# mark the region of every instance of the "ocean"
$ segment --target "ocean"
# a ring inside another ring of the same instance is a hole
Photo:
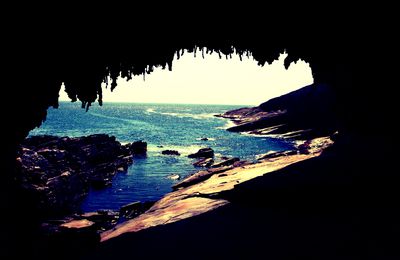
[[[106,103],[101,107],[96,104],[92,106],[88,112],[80,108],[80,103],[60,102],[59,109],[49,108],[47,118],[41,127],[31,131],[29,135],[51,135],[76,137],[99,133],[103,133],[115,136],[122,143],[126,143],[141,140],[146,141],[148,145],[147,158],[135,158],[133,165],[129,167],[128,172],[115,175],[112,186],[101,190],[90,190],[89,194],[80,206],[84,212],[106,209],[118,210],[122,205],[136,201],[154,201],[159,199],[165,194],[171,191],[171,186],[178,181],[166,177],[172,174],[178,174],[182,178],[199,170],[192,165],[195,159],[188,159],[187,155],[205,147],[210,147],[216,152],[216,157],[223,156],[233,156],[248,160],[254,160],[256,155],[272,151],[292,149],[293,143],[284,140],[262,136],[255,136],[243,135],[226,131],[226,127],[233,125],[229,120],[213,116],[243,106],[223,105],[156,104],[120,103]],[[168,149],[180,151],[181,156],[174,156],[162,155],[161,151]],[[207,141],[201,140],[208,137]]]

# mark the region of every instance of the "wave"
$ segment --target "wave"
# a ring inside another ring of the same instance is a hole
[[[149,108],[144,111],[149,114],[152,113],[156,113],[162,115],[171,116],[181,118],[186,118],[201,119],[214,118],[215,113],[203,113],[199,114],[185,113],[167,112],[159,112],[157,111],[153,108]],[[185,109],[186,111],[190,111],[190,109]]]
[[[178,117],[179,118],[185,118],[202,119],[212,118],[214,117],[214,113],[206,113],[198,114],[182,113],[178,113],[164,112],[159,113],[163,115]]]
[[[220,129],[225,130],[234,126],[236,126],[236,124],[230,120],[226,119],[224,120],[228,120],[224,126],[216,127],[216,129]]]
[[[267,134],[262,134],[256,133],[258,134],[247,132],[240,132],[239,134],[246,136],[248,136],[260,138],[270,137],[273,135]]]
[[[136,125],[150,125],[149,123],[142,121],[130,119],[121,118],[119,117],[109,116],[97,113],[91,112],[88,113],[91,115],[97,117],[109,119],[119,121],[125,122],[129,124]]]
[[[197,152],[200,149],[206,147],[203,145],[204,146],[198,145],[190,145],[186,146],[174,145],[166,145],[162,147],[150,144],[147,149],[149,153],[150,152],[160,153],[164,150],[175,150],[179,152],[182,156],[186,156],[193,153]]]

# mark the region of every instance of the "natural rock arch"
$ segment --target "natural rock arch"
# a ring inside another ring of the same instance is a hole
[[[252,55],[261,66],[278,58],[279,54],[285,51],[290,55],[286,60],[286,66],[300,58],[311,64],[315,83],[331,84],[337,91],[339,96],[351,86],[349,78],[351,65],[348,59],[348,49],[337,46],[332,47],[315,44],[305,44],[299,39],[282,39],[278,41],[246,39],[241,40],[176,40],[169,42],[158,40],[143,40],[129,43],[123,42],[109,46],[92,41],[81,44],[75,44],[70,41],[66,41],[53,53],[46,51],[47,44],[37,46],[20,54],[22,58],[19,62],[13,78],[20,88],[11,89],[10,98],[19,102],[9,112],[6,121],[15,121],[7,130],[9,138],[4,149],[6,153],[4,168],[4,172],[8,173],[6,194],[13,191],[10,208],[14,210],[24,198],[19,198],[18,190],[11,185],[13,181],[13,171],[16,147],[27,135],[31,129],[40,125],[46,117],[46,111],[49,106],[58,107],[58,94],[63,81],[69,96],[73,101],[78,100],[82,102],[82,106],[87,109],[98,97],[101,103],[102,95],[100,85],[109,75],[112,80],[108,87],[115,88],[116,77],[120,74],[128,78],[133,76],[151,72],[154,67],[160,66],[170,69],[175,53],[194,52],[199,56],[204,52],[216,52],[220,54],[221,58],[228,57],[234,53],[241,55]],[[97,47],[91,49],[92,45]]]

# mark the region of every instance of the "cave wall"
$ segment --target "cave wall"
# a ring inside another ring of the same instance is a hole
[[[81,101],[83,108],[88,109],[97,99],[100,105],[102,104],[101,82],[106,82],[111,90],[116,87],[116,80],[119,75],[129,78],[136,75],[151,73],[154,68],[159,66],[171,70],[174,55],[189,52],[193,55],[202,55],[206,52],[218,52],[222,58],[228,58],[235,53],[242,55],[252,55],[261,66],[278,58],[280,53],[286,51],[289,55],[285,62],[286,67],[299,59],[303,59],[311,64],[315,83],[326,83],[336,86],[338,92],[350,91],[351,86],[350,77],[351,59],[346,48],[339,46],[329,48],[325,46],[288,39],[276,41],[266,40],[184,40],[173,42],[164,42],[160,40],[122,41],[109,45],[96,42],[85,42],[81,45],[71,40],[65,40],[61,46],[49,53],[50,45],[54,42],[36,46],[31,46],[20,53],[23,59],[18,65],[17,77],[11,90],[13,99],[18,100],[17,110],[14,108],[12,117],[19,116],[16,121],[13,139],[17,143],[21,141],[31,129],[40,125],[45,118],[47,107],[52,106],[57,107],[58,92],[63,81],[68,94],[72,101]],[[108,75],[112,79],[107,82]],[[337,79],[341,79],[340,85]],[[343,103],[343,107],[347,104]]]
[[[129,78],[136,75],[151,73],[154,68],[159,66],[171,70],[174,55],[188,52],[194,55],[202,55],[206,52],[218,52],[221,58],[228,58],[235,53],[241,55],[252,55],[261,66],[278,58],[280,53],[286,51],[289,55],[285,62],[286,67],[300,58],[311,64],[315,83],[325,83],[333,86],[338,92],[338,96],[342,98],[338,111],[343,114],[343,128],[349,129],[355,126],[353,119],[358,116],[352,116],[348,108],[352,101],[349,94],[352,88],[351,73],[352,64],[351,47],[338,43],[334,44],[324,37],[308,41],[296,34],[281,34],[264,37],[249,38],[245,37],[229,40],[216,39],[212,40],[167,38],[154,34],[152,38],[143,37],[139,39],[123,38],[108,41],[85,34],[78,35],[65,33],[60,35],[41,35],[40,40],[22,38],[18,45],[14,48],[15,52],[10,63],[11,75],[7,88],[7,95],[14,103],[6,116],[6,122],[14,121],[8,127],[7,155],[13,151],[18,143],[25,138],[30,130],[39,126],[46,117],[46,111],[49,106],[58,107],[58,93],[63,81],[67,92],[72,101],[81,101],[83,108],[88,109],[97,100],[102,105],[101,83],[105,81],[112,90],[116,87],[116,80],[119,75]],[[107,76],[111,76],[111,81],[107,82]]]
[[[202,55],[202,51],[218,52],[223,59],[236,52],[242,55],[250,54],[262,65],[278,58],[281,52],[286,51],[289,55],[286,61],[286,67],[293,61],[302,59],[311,64],[315,84],[327,84],[333,87],[339,100],[337,109],[341,125],[341,132],[350,136],[359,135],[376,135],[388,129],[388,125],[386,121],[377,117],[379,111],[389,110],[385,106],[371,109],[371,100],[387,96],[377,94],[361,83],[353,81],[354,69],[363,63],[356,54],[360,52],[353,40],[325,28],[322,33],[315,28],[307,29],[308,35],[300,34],[281,26],[284,31],[280,33],[270,32],[268,26],[252,37],[241,33],[240,29],[232,26],[235,34],[227,33],[225,28],[219,32],[225,39],[210,37],[175,37],[183,31],[165,36],[150,28],[150,35],[135,34],[137,38],[130,37],[128,31],[116,33],[109,28],[93,31],[85,29],[81,34],[62,31],[55,34],[41,33],[34,29],[28,34],[19,31],[15,33],[23,35],[12,42],[10,48],[3,48],[12,55],[6,61],[7,69],[4,77],[3,100],[11,101],[9,105],[4,103],[4,140],[2,148],[2,157],[1,172],[3,176],[1,193],[4,203],[1,204],[2,212],[10,212],[3,215],[4,223],[20,223],[26,220],[26,214],[29,210],[29,203],[13,185],[13,175],[16,147],[34,127],[38,127],[45,120],[47,108],[51,106],[57,107],[58,92],[63,81],[71,99],[83,103],[82,114],[91,105],[96,105],[95,100],[101,96],[100,83],[109,76],[112,80],[107,87],[114,88],[116,77],[120,74],[128,78],[133,76],[151,72],[158,65],[170,70],[174,53],[193,52],[197,49],[196,55]],[[0,236],[0,245],[18,244],[21,238],[20,234],[27,234],[26,224],[20,226],[20,230],[16,230],[19,225],[7,225],[5,233],[16,234],[14,238],[10,236]]]

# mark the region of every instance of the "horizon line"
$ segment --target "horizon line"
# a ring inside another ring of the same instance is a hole
[[[234,106],[248,106],[255,107],[260,105],[248,104],[228,104],[204,103],[182,103],[162,102],[145,102],[125,101],[104,101],[101,103],[105,104],[109,103],[110,104],[114,103],[135,104],[152,104],[157,105],[162,104],[181,105],[207,105]],[[81,101],[79,100],[75,101],[67,100],[58,100],[58,102],[71,103],[77,103]],[[98,104],[98,101],[94,101],[91,106],[93,106],[93,104]]]

